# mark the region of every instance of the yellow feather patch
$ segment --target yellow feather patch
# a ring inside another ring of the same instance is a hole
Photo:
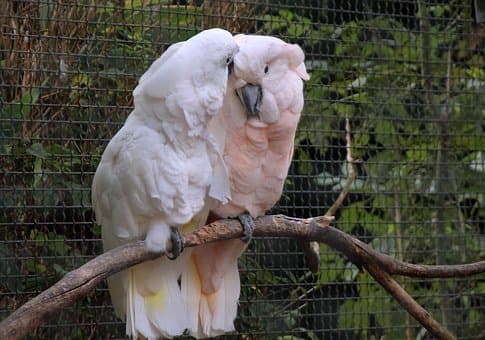
[[[190,221],[182,226],[182,233],[185,234],[191,232],[197,227],[196,222],[193,217]]]
[[[147,309],[152,310],[158,310],[163,304],[165,300],[163,289],[160,289],[157,293],[150,295],[145,296],[145,302]]]
[[[194,215],[190,221],[182,226],[181,230],[183,234],[186,234],[191,232],[195,230],[201,226],[205,224],[206,221],[209,214],[209,206],[205,206],[198,214]]]

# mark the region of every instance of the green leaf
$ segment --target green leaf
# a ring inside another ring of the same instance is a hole
[[[365,337],[367,330],[369,326],[369,308],[367,304],[368,300],[356,299],[347,299],[339,308],[339,327],[345,329],[354,329],[355,334],[361,333]]]
[[[60,264],[55,263],[54,265],[53,263],[53,268],[56,273],[59,276],[57,277],[62,277],[68,273],[69,272],[59,265]]]
[[[324,171],[316,176],[315,181],[316,184],[322,186],[328,186],[341,185],[343,182],[344,184],[346,180],[344,177],[340,176],[335,176],[328,172]]]
[[[9,103],[3,107],[1,113],[2,113],[2,117],[6,118],[19,119],[25,119],[27,114],[31,111],[32,107],[37,101],[41,91],[37,88],[32,88],[25,92],[22,96],[18,102],[13,102]]]
[[[334,252],[328,253],[323,253],[321,257],[319,274],[318,283],[321,284],[329,283],[341,280],[344,266],[345,266],[345,262],[341,255]],[[324,247],[324,245],[321,246]]]
[[[42,182],[43,180],[43,159],[39,157],[35,159],[34,164],[34,181],[33,186],[34,188],[38,188],[43,186]]]
[[[396,243],[395,238],[388,237],[385,237],[381,238],[376,238],[372,240],[370,244],[371,248],[376,250],[382,253],[389,254],[395,254],[397,250],[396,249]]]
[[[42,144],[38,143],[33,143],[26,151],[27,153],[38,158],[44,159],[49,156],[49,154],[44,148]]]
[[[40,274],[46,272],[47,269],[45,265],[38,263],[33,259],[30,259],[26,261],[26,267],[29,272],[33,274]]]

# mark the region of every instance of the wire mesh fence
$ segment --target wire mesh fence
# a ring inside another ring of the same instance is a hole
[[[358,174],[334,225],[370,244],[373,248],[409,262],[432,264],[456,264],[485,259],[485,41],[484,10],[479,1],[300,1],[122,1],[0,1],[0,6],[0,83],[1,159],[2,169],[0,197],[0,320],[68,272],[101,252],[100,228],[95,225],[90,203],[90,184],[103,149],[132,109],[132,91],[139,77],[155,58],[172,43],[183,40],[208,27],[222,27],[233,33],[252,33],[273,35],[303,47],[311,80],[305,83],[305,107],[296,138],[294,158],[282,199],[274,211],[298,217],[323,215],[339,194],[346,179],[345,118],[349,118]],[[364,272],[336,253],[322,245],[320,271],[314,275],[308,271],[303,254],[295,241],[277,238],[254,241],[240,261],[242,291],[235,334],[226,337],[281,339],[291,336],[304,339],[427,338],[426,332]],[[464,279],[436,280],[400,279],[401,283],[431,314],[461,338],[485,338],[485,276]],[[107,338],[124,336],[124,326],[114,315],[105,285],[57,316],[31,336],[35,338]]]

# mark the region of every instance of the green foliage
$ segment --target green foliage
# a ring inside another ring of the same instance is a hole
[[[385,335],[391,338],[401,338],[403,333],[403,329],[395,326],[402,324],[406,313],[398,303],[391,297],[378,285],[374,281],[367,273],[360,273],[356,279],[359,296],[357,299],[348,299],[340,306],[339,313],[339,326],[345,329],[356,329],[355,333],[367,338],[371,337],[370,327],[371,319],[380,326],[388,330]]]
[[[277,332],[280,334],[288,333],[288,336],[279,336],[278,338],[285,339],[292,336],[296,333],[304,335],[312,339],[316,339],[315,335],[312,331],[300,326],[302,317],[301,308],[304,300],[309,292],[302,284],[308,279],[309,273],[306,273],[300,276],[296,276],[291,272],[286,272],[284,276],[279,275],[263,267],[258,263],[249,257],[242,257],[240,260],[240,268],[250,268],[249,271],[242,273],[241,279],[242,287],[241,295],[249,297],[257,301],[248,305],[246,311],[243,305],[240,308],[240,314],[250,316],[242,320],[239,329],[247,329],[250,334],[254,332]],[[285,299],[281,300],[277,299],[277,293],[273,288],[278,286],[288,287],[285,291]]]
[[[37,101],[40,94],[40,89],[34,88],[26,91],[22,96],[18,102],[14,102],[9,106],[0,108],[1,116],[2,118],[21,119],[25,119],[26,114],[28,114],[33,106]]]
[[[485,138],[483,122],[484,111],[483,90],[483,67],[485,60],[483,53],[465,54],[462,36],[467,28],[450,21],[445,27],[438,21],[430,26],[429,60],[423,60],[422,36],[392,18],[379,17],[374,19],[348,22],[341,26],[327,26],[311,23],[303,18],[280,11],[279,15],[268,17],[267,28],[280,34],[311,37],[303,42],[303,46],[314,47],[318,41],[333,41],[335,51],[329,60],[312,62],[311,79],[307,84],[305,111],[300,127],[304,132],[297,137],[297,143],[313,146],[312,154],[325,155],[336,138],[345,141],[344,122],[349,117],[352,133],[352,154],[362,165],[365,177],[358,177],[351,188],[351,194],[361,198],[342,209],[338,217],[337,226],[350,234],[358,227],[364,229],[373,249],[404,258],[410,262],[433,263],[440,262],[451,263],[475,261],[484,257],[482,237],[472,237],[480,232],[478,224],[462,208],[467,200],[478,201],[475,216],[485,216],[484,205],[485,175],[483,167]],[[388,338],[399,338],[404,333],[402,329],[392,330],[391,325],[405,324],[403,310],[363,274],[332,253],[324,253],[318,282],[353,282],[358,290],[358,298],[346,300],[339,308],[339,327],[356,330],[356,334],[368,338],[377,334],[368,333],[371,327],[385,327]],[[297,174],[311,175],[311,187],[326,191],[339,192],[347,179],[346,161],[331,171],[314,167],[308,149],[302,147],[298,153]],[[466,292],[467,299],[456,298],[455,304],[467,304],[478,293],[468,283],[450,280],[447,289],[434,284],[431,289],[423,290],[419,284],[409,283],[406,287],[412,295],[429,295],[452,294],[457,291]],[[449,5],[437,5],[429,8],[429,14],[438,17],[451,15]],[[465,308],[461,314],[452,316],[457,320],[468,318],[477,320],[478,315]],[[435,310],[444,302],[438,298],[426,302],[426,307]],[[436,247],[450,248],[440,258],[436,257]],[[430,84],[423,83],[424,68],[430,71]],[[459,329],[460,334],[478,334],[476,329]],[[448,51],[451,45],[454,54],[448,63]],[[436,236],[445,239],[444,244],[436,243]],[[465,238],[466,242],[456,240],[456,235]],[[446,82],[454,80],[448,90]],[[444,189],[448,193],[445,198],[441,193]]]

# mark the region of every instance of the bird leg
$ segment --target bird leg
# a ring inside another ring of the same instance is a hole
[[[179,228],[175,227],[171,227],[170,240],[171,238],[172,246],[171,255],[166,254],[168,255],[166,256],[171,260],[175,260],[181,254],[184,249],[185,244],[185,240],[184,236],[180,232]]]
[[[249,213],[244,213],[240,215],[239,214],[238,218],[243,227],[243,237],[240,239],[244,242],[247,243],[252,239],[252,235],[255,227],[253,219]]]

